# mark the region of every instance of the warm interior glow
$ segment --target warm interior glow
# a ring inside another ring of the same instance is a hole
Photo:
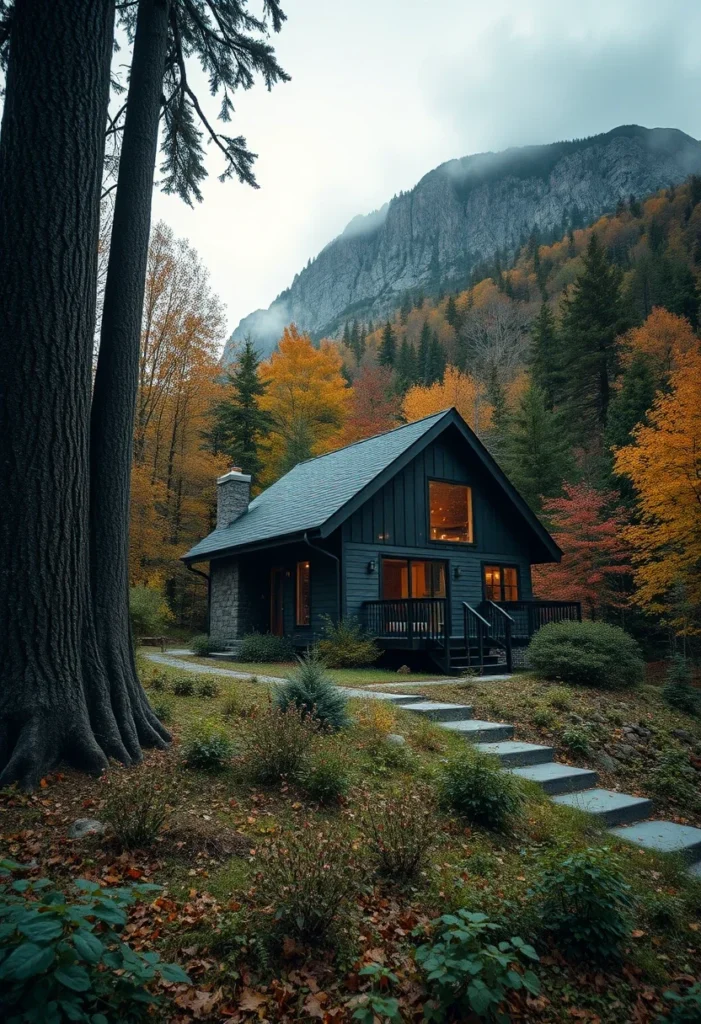
[[[497,602],[506,601],[518,601],[518,576],[516,567],[500,566],[485,566],[484,571],[485,598]]]
[[[382,559],[382,598],[388,600],[399,600],[411,597],[415,598],[446,597],[446,571],[445,563],[440,561],[395,559]]]
[[[430,522],[430,539],[434,541],[469,543],[473,542],[472,502],[471,488],[465,485],[448,483],[437,481],[429,481]]]
[[[296,573],[296,625],[301,626],[306,626],[310,624],[310,561],[297,562]]]

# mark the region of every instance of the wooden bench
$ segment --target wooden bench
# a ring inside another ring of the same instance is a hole
[[[137,644],[140,646],[160,647],[162,653],[166,648],[166,637],[143,637],[138,639]]]

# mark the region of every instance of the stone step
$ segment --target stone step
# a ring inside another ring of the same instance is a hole
[[[689,871],[690,875],[695,878],[701,879],[701,861],[698,861],[690,866]]]
[[[552,801],[558,804],[568,806],[595,816],[610,826],[627,824],[645,819],[652,813],[653,805],[651,800],[604,789],[595,788],[582,791],[554,796]]]
[[[618,838],[626,840],[644,848],[664,853],[679,853],[692,863],[701,859],[701,829],[666,821],[653,820],[611,829],[611,833]]]
[[[548,762],[535,765],[508,769],[516,776],[539,784],[548,795],[569,793],[594,787],[598,780],[597,772],[555,762]]]
[[[507,740],[495,743],[478,743],[476,747],[485,753],[497,756],[505,767],[511,767],[531,765],[552,761],[555,752],[552,747],[524,742]]]
[[[398,706],[422,715],[435,722],[454,722],[472,718],[472,706],[466,705],[440,702],[423,699],[410,703],[399,703]]]
[[[460,721],[445,721],[440,723],[441,727],[460,734],[470,741],[475,743],[494,742],[512,739],[514,732],[514,727],[510,725],[471,719]]]

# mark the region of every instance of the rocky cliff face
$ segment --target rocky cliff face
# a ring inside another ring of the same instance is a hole
[[[327,245],[267,310],[258,310],[242,320],[231,336],[224,359],[235,342],[250,334],[264,352],[273,349],[284,325],[292,321],[317,336],[336,334],[347,319],[375,320],[398,306],[405,291],[464,285],[471,268],[500,252],[511,256],[536,228],[543,235],[587,223],[615,207],[620,198],[641,197],[701,171],[701,143],[677,130],[626,126],[589,139],[471,156],[449,162],[426,174],[410,192],[401,194],[367,217],[355,217],[342,234]]]

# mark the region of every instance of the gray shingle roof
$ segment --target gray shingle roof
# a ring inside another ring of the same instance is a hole
[[[182,557],[188,561],[207,559],[211,554],[289,535],[295,535],[320,527],[427,432],[448,413],[445,411],[299,464],[254,499],[245,513],[228,527],[215,530]]]

